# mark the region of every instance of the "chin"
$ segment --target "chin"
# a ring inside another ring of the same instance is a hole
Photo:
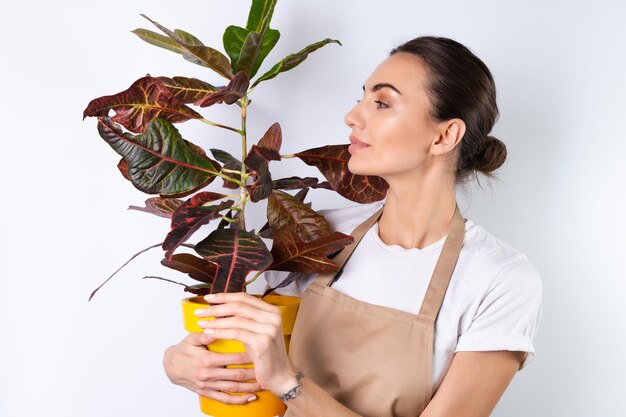
[[[352,174],[357,175],[362,175],[366,176],[376,175],[376,174],[357,163],[353,162],[353,161],[352,157],[348,162],[348,169]]]

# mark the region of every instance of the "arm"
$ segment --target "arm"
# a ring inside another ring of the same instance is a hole
[[[250,359],[253,363],[256,379],[262,388],[268,390],[281,397],[297,385],[296,370],[289,360],[284,344],[280,311],[275,307],[245,293],[231,293],[229,294],[214,294],[209,301],[212,305],[197,315],[201,317],[218,317],[219,319],[199,323],[212,338],[221,339],[232,339],[241,341],[245,346]],[[298,415],[310,417],[359,417],[359,415],[345,407],[333,398],[328,393],[305,376],[300,382],[302,388],[295,398],[286,400],[286,404]]]
[[[526,352],[512,351],[492,351],[490,352],[457,352],[440,386],[429,404],[420,416],[425,417],[488,417],[491,413],[515,374],[519,370]]]

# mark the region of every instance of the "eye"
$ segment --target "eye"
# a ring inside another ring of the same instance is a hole
[[[389,108],[389,105],[386,103],[379,100],[375,100],[374,102],[376,103],[377,109],[385,109]]]

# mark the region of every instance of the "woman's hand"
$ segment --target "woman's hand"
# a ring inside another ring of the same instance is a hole
[[[243,343],[250,359],[254,365],[255,378],[262,388],[281,396],[297,384],[295,368],[291,364],[287,355],[282,328],[282,318],[279,308],[266,303],[255,297],[245,293],[220,293],[204,297],[211,304],[204,311],[195,313],[200,317],[216,317],[215,320],[200,321],[198,324],[205,329],[205,333],[216,339],[234,339]]]
[[[202,396],[214,399],[224,403],[233,404],[244,404],[257,398],[252,392],[260,390],[259,384],[255,382],[242,382],[248,380],[254,380],[254,369],[248,368],[226,369],[225,365],[237,365],[251,363],[250,359],[246,353],[220,354],[209,351],[206,346],[216,339],[203,333],[191,333],[178,344],[170,347],[165,352],[163,360],[165,372],[172,383],[185,387]],[[225,392],[246,393],[241,395],[232,395]]]

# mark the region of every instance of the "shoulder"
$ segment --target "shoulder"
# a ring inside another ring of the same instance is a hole
[[[478,279],[488,280],[482,283],[491,286],[505,279],[511,284],[515,283],[519,286],[523,286],[530,290],[541,291],[541,279],[538,272],[531,263],[525,253],[521,252],[510,245],[494,236],[482,227],[469,220],[466,223],[466,233],[460,259],[468,273]],[[472,271],[476,272],[481,271],[480,276],[471,273]]]

